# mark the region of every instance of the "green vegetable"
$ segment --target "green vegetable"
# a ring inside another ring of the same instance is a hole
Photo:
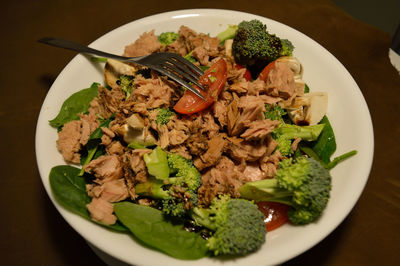
[[[291,56],[294,49],[294,47],[292,43],[289,40],[285,39],[281,39],[281,42],[282,48],[280,52],[280,56]]]
[[[157,179],[162,180],[168,179],[169,175],[169,170],[167,158],[167,153],[157,146],[151,153],[143,155],[143,158],[146,164],[149,174],[153,176]]]
[[[355,150],[353,150],[351,151],[336,157],[330,162],[328,163],[327,168],[327,169],[331,169],[335,167],[336,165],[345,160],[357,154],[357,151]]]
[[[291,147],[293,139],[300,138],[306,141],[311,141],[316,140],[321,133],[324,127],[324,124],[320,124],[311,126],[300,126],[281,123],[272,133],[272,137],[276,140],[278,144],[277,148],[283,156],[287,156],[292,155],[293,151]]]
[[[181,224],[172,223],[172,222],[166,219],[162,212],[153,208],[139,205],[127,202],[123,202],[114,204],[114,210],[117,217],[132,233],[139,240],[149,246],[157,249],[175,258],[186,260],[195,260],[206,256],[208,252],[206,245],[206,241],[199,234],[186,231]]]
[[[167,108],[160,108],[159,107],[158,112],[156,119],[156,123],[160,125],[166,125],[170,121],[171,115],[172,117],[175,113]]]
[[[101,138],[103,135],[103,133],[101,129],[103,127],[108,127],[110,123],[114,118],[114,114],[112,114],[109,119],[103,121],[97,129],[93,131],[89,138],[87,143],[84,148],[84,151],[81,157],[81,165],[83,166],[87,164],[92,160],[96,158],[97,158],[105,153],[104,149],[99,149],[100,144],[101,142]],[[79,174],[81,177],[84,173],[84,169],[82,168]]]
[[[216,255],[244,255],[256,250],[265,242],[266,230],[264,222],[264,215],[258,209],[256,205],[249,201],[241,199],[231,199],[226,194],[220,198],[215,198],[212,202],[210,207],[206,209],[197,207],[193,209],[192,217],[198,225],[206,227],[214,232],[207,242],[207,247]]]
[[[80,169],[67,165],[60,165],[52,168],[49,175],[50,186],[54,196],[58,203],[65,208],[70,211],[88,220],[91,220],[89,213],[86,206],[91,200],[86,191],[86,183],[84,177],[78,176]],[[122,232],[126,232],[127,230],[124,226],[117,222],[116,224],[112,225],[106,225],[99,222],[95,222],[98,224],[106,227],[112,230]]]
[[[159,200],[159,204],[161,204],[162,210],[165,214],[180,217],[182,217],[186,215],[187,210],[197,205],[197,191],[201,184],[201,176],[199,172],[190,160],[188,160],[180,155],[172,153],[167,155],[167,162],[165,166],[165,153],[158,146],[149,156],[153,154],[161,154],[162,158],[162,164],[150,164],[145,160],[149,173],[156,172],[158,176],[162,175],[162,178],[149,178],[148,182],[137,184],[135,187],[135,191],[137,195],[150,197]]]
[[[192,56],[192,52],[190,52],[184,56],[184,58],[193,63],[197,62],[197,59]]]
[[[53,119],[49,121],[50,125],[53,127],[58,128],[62,127],[66,123],[74,120],[78,120],[79,118],[78,114],[87,112],[89,107],[90,102],[98,95],[98,89],[99,83],[93,83],[90,88],[84,89],[73,94],[68,98],[64,102],[57,116]]]
[[[334,132],[328,119],[325,115],[322,120],[320,122],[321,124],[325,124],[325,126],[320,136],[312,146],[311,146],[314,151],[324,163],[329,163],[331,157],[336,150],[336,144]]]
[[[250,21],[242,21],[238,26],[232,47],[232,53],[236,63],[246,66],[251,71],[258,72],[269,63],[284,55],[291,56],[294,46],[287,40],[282,40],[274,34],[268,34],[266,27],[260,20],[252,20]]]
[[[119,79],[121,90],[124,91],[125,95],[127,100],[130,96],[132,92],[133,87],[133,83],[134,77],[129,75],[121,75]]]
[[[177,33],[173,32],[163,32],[165,33],[161,33],[158,37],[159,42],[164,46],[172,43],[180,36]]]
[[[273,105],[267,104],[265,106],[266,112],[265,110],[264,115],[266,119],[274,120],[278,120],[282,122],[284,122],[283,118],[282,118],[285,114],[286,116],[286,112],[281,106],[277,105]]]
[[[236,31],[238,28],[238,26],[236,25],[229,25],[227,29],[219,33],[217,36],[219,38],[221,46],[225,41],[229,39],[233,39],[235,36]]]
[[[292,223],[297,225],[310,223],[316,220],[321,215],[327,204],[330,196],[331,182],[331,177],[328,171],[317,161],[312,158],[301,157],[294,160],[292,158],[283,160],[279,164],[279,169],[274,179],[266,179],[247,183],[239,189],[242,198],[258,201],[272,201],[284,203],[291,206],[288,212],[289,219]]]
[[[184,58],[193,63],[195,63],[199,61],[194,57],[192,55],[192,51],[190,52],[184,56]],[[210,66],[206,66],[200,65],[199,67],[202,71],[206,71],[209,67]]]
[[[133,149],[144,149],[147,147],[139,143],[135,142],[132,142],[128,144],[127,147]]]
[[[92,56],[91,58],[90,58],[92,62],[96,62],[105,63],[107,62],[107,58],[101,57]]]
[[[333,168],[338,164],[343,161],[357,154],[357,152],[358,151],[354,150],[351,151],[336,157],[331,161],[328,163],[323,162],[318,155],[319,154],[316,154],[314,150],[309,147],[304,145],[300,145],[299,147],[301,151],[308,155],[309,157],[313,158],[323,165],[325,168],[329,170]]]

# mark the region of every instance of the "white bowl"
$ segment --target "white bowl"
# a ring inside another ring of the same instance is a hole
[[[221,260],[214,258],[205,258],[195,261],[181,261],[140,245],[128,235],[112,232],[67,211],[55,201],[50,189],[48,177],[51,167],[65,163],[56,147],[57,131],[49,125],[48,121],[55,117],[65,99],[75,92],[90,86],[92,82],[103,82],[102,68],[96,63],[92,63],[86,56],[77,55],[62,71],[49,91],[41,109],[37,125],[36,138],[36,147],[37,161],[43,184],[50,198],[64,219],[82,236],[90,243],[106,253],[124,262],[136,265],[239,265],[275,265],[291,259],[312,247],[334,230],[348,214],[358,199],[367,181],[372,163],[374,139],[371,119],[367,105],[359,88],[345,67],[330,53],[320,45],[305,35],[281,23],[259,16],[235,11],[211,9],[195,9],[163,13],[134,21],[111,31],[92,43],[91,47],[117,54],[122,54],[124,46],[132,42],[144,32],[155,29],[157,34],[167,31],[177,31],[181,25],[186,25],[199,32],[209,33],[213,36],[225,29],[230,24],[236,24],[243,20],[258,19],[267,25],[269,32],[276,34],[280,37],[289,39],[295,46],[294,54],[304,65],[304,79],[312,91],[328,91],[329,97],[328,116],[335,132],[338,147],[334,156],[356,149],[358,154],[342,163],[332,170],[333,182],[331,198],[323,216],[315,223],[304,226],[285,225],[267,234],[267,240],[260,250],[245,257],[229,260]]]

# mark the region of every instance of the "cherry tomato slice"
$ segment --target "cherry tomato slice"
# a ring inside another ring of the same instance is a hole
[[[175,104],[174,109],[177,112],[183,114],[192,114],[201,111],[205,109],[209,106],[215,101],[216,101],[226,82],[227,78],[227,67],[226,63],[224,59],[219,59],[216,63],[212,64],[210,68],[199,78],[199,83],[206,88],[208,88],[207,92],[202,91],[196,86],[193,87],[196,89],[204,96],[205,100],[203,100],[190,91],[188,90],[186,91],[179,101]]]
[[[275,61],[274,61],[270,63],[261,71],[261,72],[258,77],[258,79],[265,81],[266,81],[270,72],[275,66]]]
[[[252,79],[250,71],[247,68],[243,76],[247,81],[251,81]],[[244,66],[237,64],[236,63],[235,68],[238,70],[242,69],[243,67],[244,69]]]
[[[258,202],[257,204],[259,209],[265,216],[264,223],[265,221],[267,232],[271,231],[279,227],[287,222],[288,220],[287,212],[290,207],[287,205],[281,203],[273,202]]]

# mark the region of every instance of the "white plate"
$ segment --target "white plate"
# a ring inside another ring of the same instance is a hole
[[[209,33],[213,36],[225,29],[228,24],[236,24],[243,20],[259,19],[266,24],[269,31],[289,40],[296,46],[294,54],[304,65],[304,79],[312,91],[328,91],[329,97],[328,116],[334,129],[338,146],[335,156],[354,149],[359,150],[356,156],[340,164],[332,170],[333,184],[331,199],[322,217],[315,223],[300,227],[286,225],[268,234],[266,242],[260,250],[245,257],[232,260],[221,260],[213,258],[206,258],[195,261],[181,261],[142,246],[133,240],[129,235],[111,232],[63,209],[55,200],[50,190],[48,177],[51,168],[56,165],[65,164],[56,147],[57,134],[55,129],[49,126],[48,121],[55,117],[65,99],[75,92],[90,86],[92,82],[103,82],[102,70],[100,66],[91,62],[86,56],[78,55],[64,68],[49,91],[41,110],[38,121],[36,135],[36,147],[37,161],[43,184],[52,201],[65,220],[81,235],[89,242],[101,250],[127,263],[138,265],[267,265],[279,264],[300,254],[315,245],[335,229],[349,213],[358,199],[368,178],[373,158],[373,133],[372,124],[368,108],[360,90],[350,74],[336,58],[320,45],[305,35],[285,25],[263,17],[241,12],[211,9],[197,9],[169,12],[147,17],[122,26],[106,34],[91,44],[94,48],[122,55],[124,46],[132,42],[144,32],[155,29],[157,34],[167,31],[177,31],[180,25],[186,25],[199,32]]]

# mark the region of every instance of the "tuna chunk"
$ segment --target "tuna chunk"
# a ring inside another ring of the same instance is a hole
[[[104,199],[100,198],[93,198],[91,202],[92,203],[87,204],[86,206],[89,211],[91,218],[96,221],[109,225],[115,224],[115,223],[117,219],[115,215],[113,215],[113,205],[109,202]]]
[[[226,141],[221,134],[214,136],[213,138],[208,141],[208,150],[198,158],[194,161],[195,166],[200,170],[205,169],[203,168],[209,167],[217,163],[219,159],[220,159],[224,149],[226,142]]]
[[[93,174],[99,181],[99,183],[103,183],[109,180],[122,178],[123,173],[122,166],[117,155],[103,155],[96,159],[91,161],[91,162],[83,167],[85,171]]]
[[[297,91],[296,84],[295,85],[293,73],[287,63],[280,62],[276,62],[274,67],[269,74],[266,82],[267,86],[267,94],[276,97],[280,97],[285,100],[288,105],[296,95],[296,89]]]
[[[280,123],[278,120],[274,120],[266,119],[264,120],[258,120],[247,123],[245,123],[245,126],[248,127],[245,132],[240,135],[240,136],[246,140],[262,140],[266,138]]]
[[[80,157],[79,150],[81,149],[81,145],[80,141],[81,137],[81,130],[82,122],[79,120],[75,120],[65,124],[62,129],[58,134],[57,147],[62,154],[64,158],[67,162],[78,163],[80,162]]]
[[[244,176],[248,182],[256,181],[261,180],[265,178],[265,174],[262,172],[258,163],[250,163],[252,164],[247,164],[243,172]]]
[[[140,76],[137,76],[134,81],[136,88],[132,93],[135,98],[137,103],[144,103],[147,109],[148,108],[169,107],[172,95],[173,89],[160,77],[156,78],[146,79]]]
[[[267,146],[263,143],[258,141],[236,141],[239,140],[234,138],[230,138],[227,152],[233,159],[239,162],[244,160],[245,161],[249,161],[253,162],[256,161],[262,157],[263,157],[267,150]]]
[[[261,99],[256,96],[244,96],[239,98],[239,100],[237,103],[237,109],[241,110],[239,115],[236,114],[237,118],[234,124],[230,133],[231,136],[235,136],[241,133],[245,128],[247,123],[257,120],[263,119],[263,114],[265,111],[265,105]],[[229,112],[228,114],[228,120],[230,119]]]
[[[79,114],[80,120],[82,122],[81,131],[81,137],[80,142],[82,146],[86,145],[92,132],[98,128],[99,124],[99,123],[95,114],[91,113],[87,114]]]
[[[88,195],[91,196],[98,197],[103,199],[109,202],[118,202],[126,199],[129,195],[124,179],[120,178],[122,179],[111,180],[101,185],[92,187],[90,188],[89,186]]]
[[[161,49],[162,47],[161,43],[159,42],[157,36],[153,33],[155,32],[153,29],[152,31],[143,33],[135,42],[125,47],[124,57],[125,56],[132,57],[148,55]]]
[[[244,182],[246,182],[242,172],[238,170],[237,166],[227,157],[222,157],[216,166],[210,169],[202,175],[202,185],[199,189],[199,198],[200,204],[204,205],[208,205],[212,200],[215,196],[221,194],[228,194],[235,198],[240,196],[238,190]]]

